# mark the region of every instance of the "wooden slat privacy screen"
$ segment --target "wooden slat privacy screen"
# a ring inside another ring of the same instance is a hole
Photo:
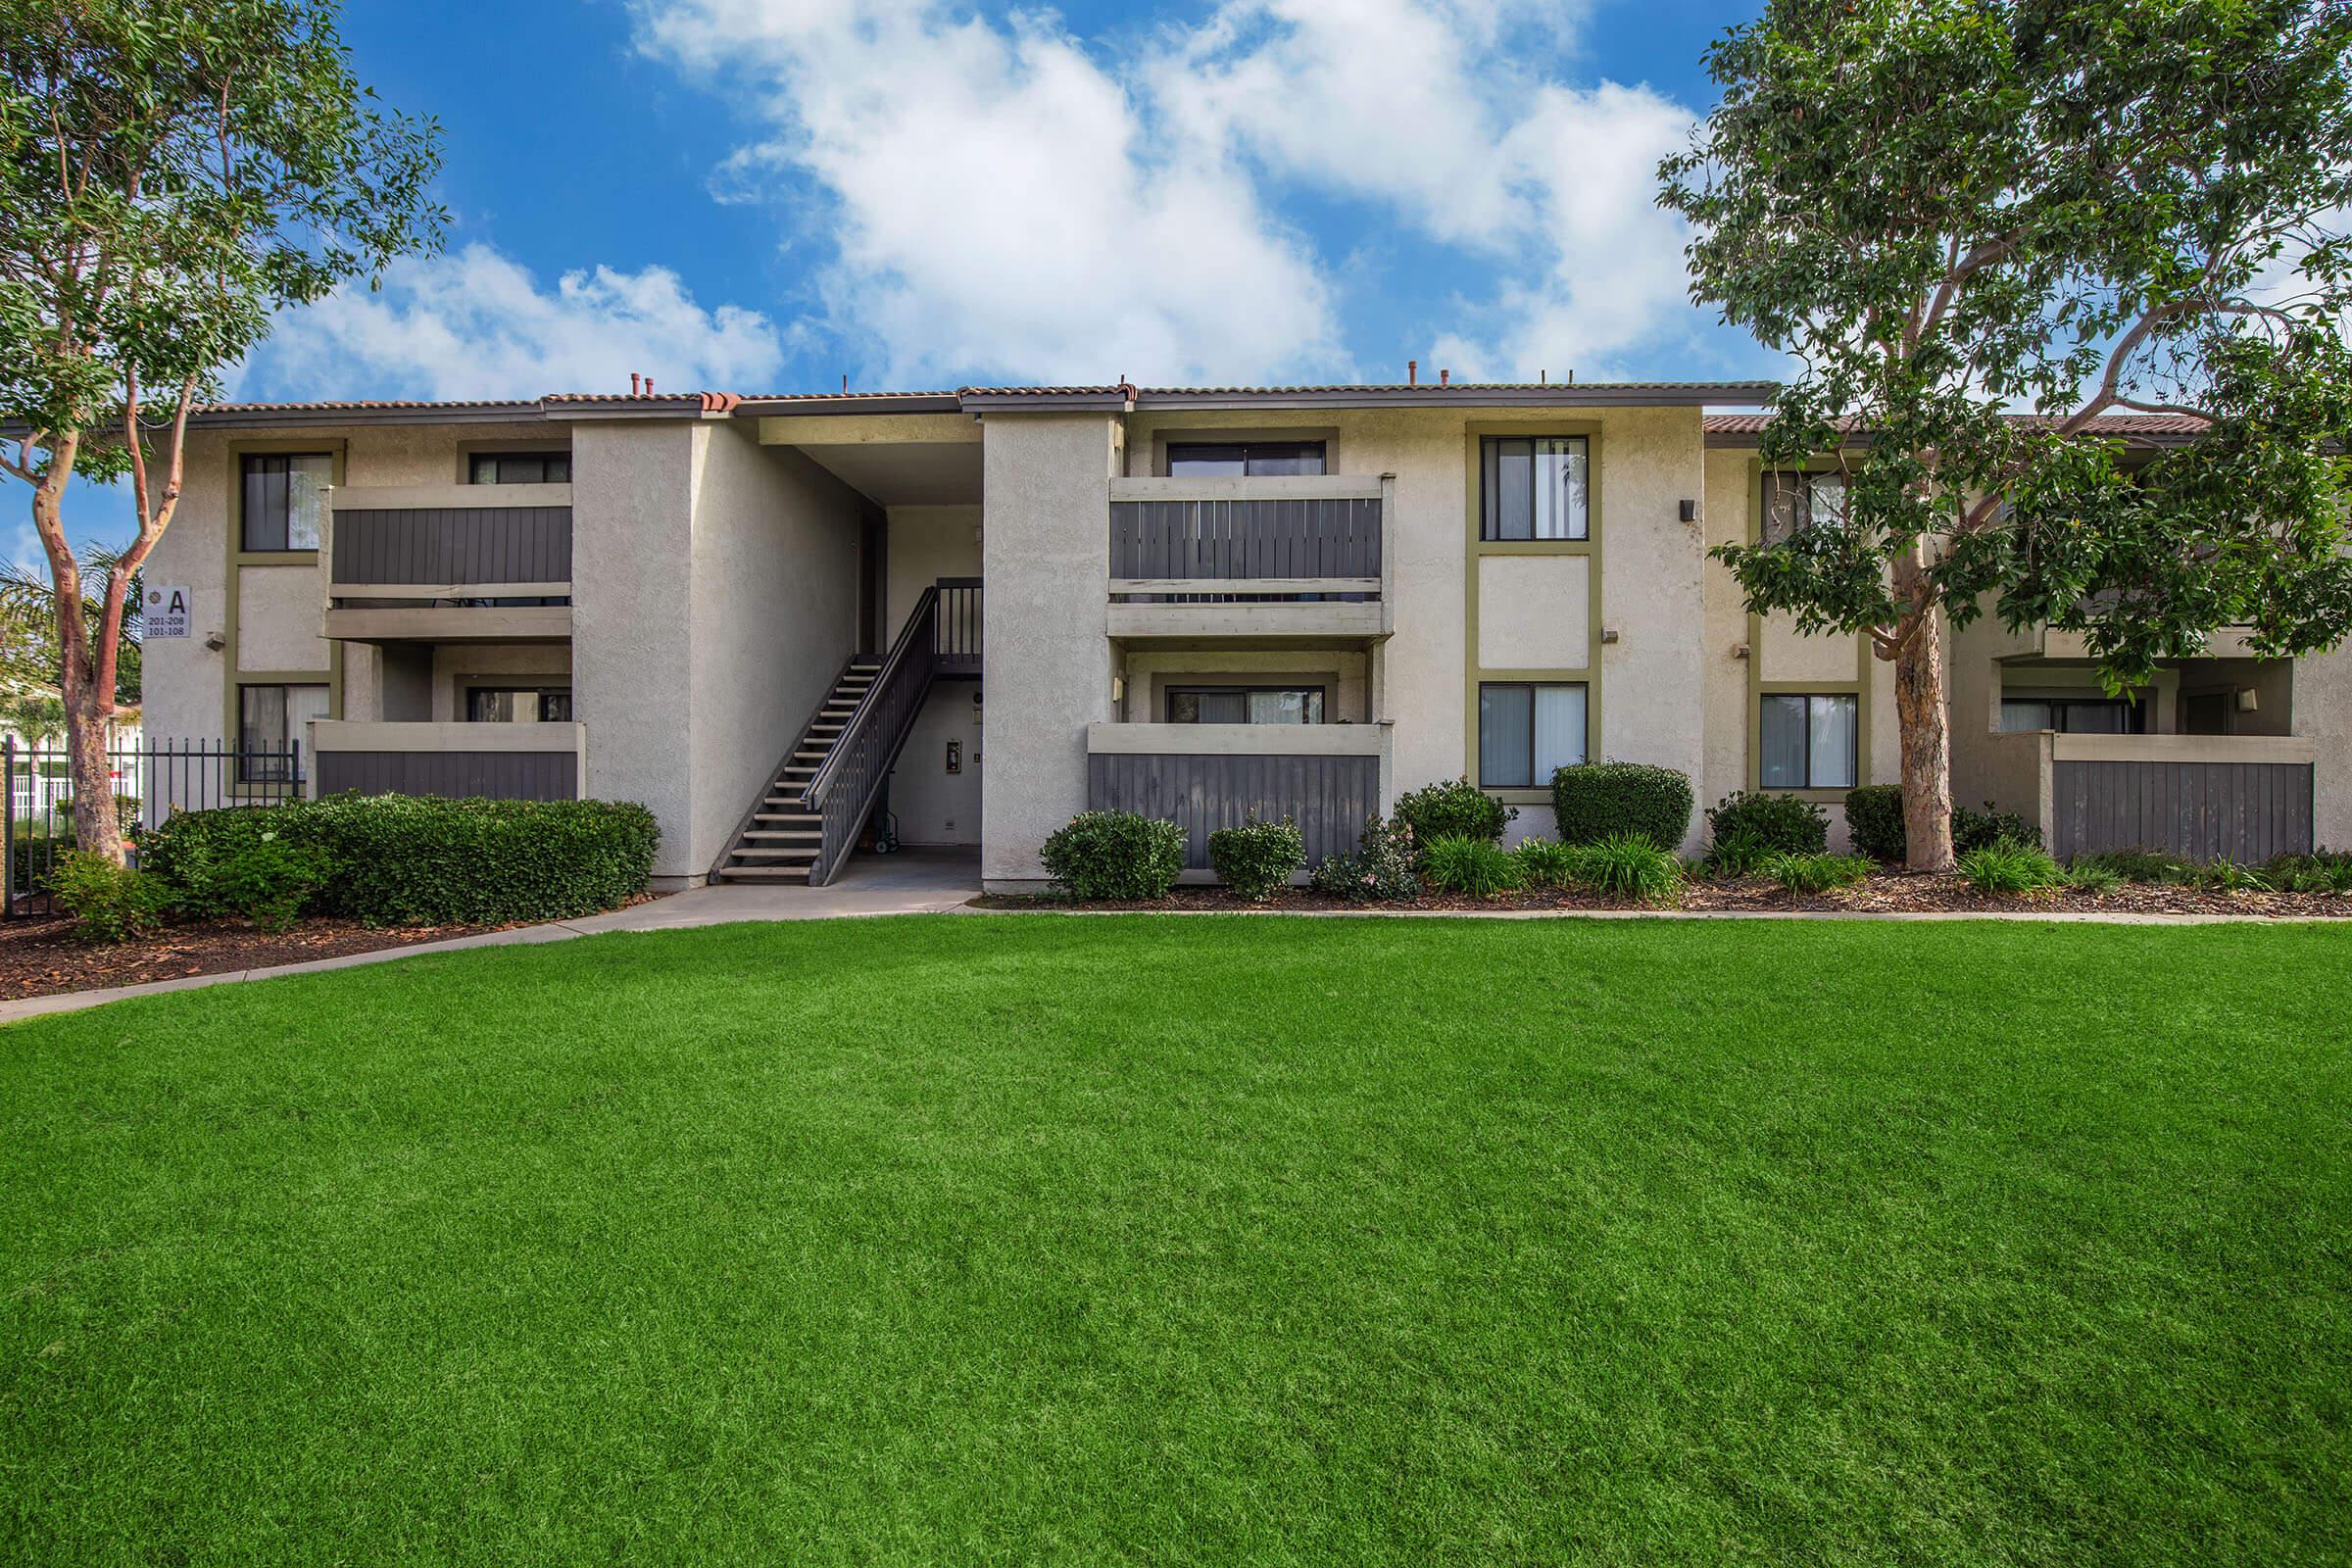
[[[1089,805],[1092,809],[1132,811],[1176,822],[1187,831],[1186,868],[1207,868],[1207,834],[1251,819],[1274,822],[1287,817],[1299,829],[1310,868],[1328,855],[1354,850],[1367,818],[1378,810],[1379,759],[1371,756],[1098,754],[1089,756]]]
[[[505,752],[483,753],[323,751],[312,758],[319,795],[355,790],[365,794],[398,794],[542,801],[575,799],[577,792],[577,753],[568,748],[555,752]],[[573,733],[571,725],[559,726],[567,742]]]
[[[571,575],[571,510],[567,507],[487,507],[461,509],[351,510],[334,513],[332,578],[337,585],[545,583],[568,581]]]
[[[1114,578],[1251,579],[1299,578],[1378,578],[1381,573],[1381,502],[1373,498],[1212,501],[1115,501],[1110,504],[1110,576]]]
[[[2313,847],[2313,767],[2306,763],[2057,760],[2052,774],[2053,852],[2061,858],[2109,850],[2142,848],[2167,851],[2199,861],[2227,858],[2239,863],[2256,863],[2280,854],[2309,852]]]

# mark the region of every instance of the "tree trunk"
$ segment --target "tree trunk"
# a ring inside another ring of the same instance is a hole
[[[1949,756],[1949,714],[1946,703],[1941,637],[1943,618],[1939,608],[1930,604],[1912,636],[1897,650],[1893,661],[1901,764],[1901,783],[1908,867],[1916,871],[1941,871],[1953,866]]]
[[[60,648],[61,695],[66,711],[67,737],[76,846],[122,863],[124,858],[113,787],[106,731],[115,708],[111,677],[101,681],[98,662],[91,658],[78,570],[66,536],[61,502],[79,445],[77,436],[62,436],[51,446],[52,465],[33,489],[34,525],[50,563]]]

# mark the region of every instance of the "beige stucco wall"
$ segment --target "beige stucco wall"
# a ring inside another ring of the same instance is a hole
[[[981,706],[972,701],[981,683],[960,679],[936,683],[915,722],[891,777],[889,806],[897,816],[901,842],[910,845],[978,845],[981,840],[983,789],[982,760],[984,733]],[[952,775],[945,768],[948,743],[960,743],[961,769]]]
[[[563,684],[571,677],[571,650],[564,643],[439,645],[431,648],[430,721],[457,722],[466,720],[466,690],[471,687],[497,685],[511,680],[521,685]],[[585,722],[588,716],[575,702],[574,720]]]
[[[855,648],[860,501],[854,491],[794,449],[761,446],[748,424],[710,420],[693,427],[689,649],[690,685],[684,701],[692,764],[692,827],[683,857],[686,875],[702,875],[722,856],[744,814],[770,782],[785,751]],[[590,718],[592,757],[600,731]]]
[[[974,577],[983,575],[983,549],[979,537],[984,510],[977,506],[901,506],[888,509],[885,553],[887,630],[884,643],[895,637],[921,592],[943,577]]]
[[[1119,421],[1101,415],[991,415],[985,425],[984,684],[993,786],[983,792],[983,879],[994,886],[1035,885],[1045,875],[1036,855],[1045,838],[1086,806],[1085,725],[1110,719],[1111,655],[1106,633],[1108,479],[1119,464]]]
[[[1489,557],[1479,560],[1478,654],[1481,665],[1494,669],[1543,667],[1581,670],[1588,668],[1591,655],[1590,599],[1591,559],[1580,556]]]

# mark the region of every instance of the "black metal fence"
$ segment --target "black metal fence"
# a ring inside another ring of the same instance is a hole
[[[305,779],[299,742],[276,748],[251,748],[219,741],[141,741],[108,748],[111,790],[134,864],[139,839],[175,810],[277,804],[302,796]],[[0,838],[8,847],[4,872],[0,870],[0,918],[50,913],[49,882],[59,860],[76,845],[69,753],[63,741],[26,742],[11,737],[0,739],[0,772],[7,786],[0,793]]]

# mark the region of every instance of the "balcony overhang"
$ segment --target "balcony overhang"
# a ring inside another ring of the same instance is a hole
[[[445,605],[428,602],[412,607],[328,608],[323,616],[322,634],[327,640],[375,644],[417,642],[442,643],[497,643],[568,642],[572,634],[572,613],[569,605],[542,606]],[[373,599],[561,598],[569,596],[569,582],[500,585],[452,585],[418,586],[346,585],[350,597]]]
[[[1087,748],[1090,755],[1235,756],[1295,757],[1388,757],[1392,747],[1393,727],[1390,723],[1254,724],[1201,724],[1097,722],[1087,726]]]
[[[2317,760],[2317,741],[2307,736],[2206,735],[2168,733],[2129,735],[2075,734],[2047,733],[2052,761],[2110,762],[2165,762],[2313,765]]]

